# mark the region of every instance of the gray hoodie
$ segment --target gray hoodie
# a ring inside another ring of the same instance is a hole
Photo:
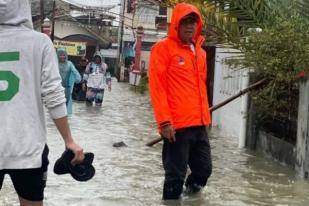
[[[34,31],[32,25],[30,8],[28,0],[0,0],[0,130],[0,169],[14,169],[37,168],[41,166],[42,162],[41,158],[42,152],[46,143],[46,132],[44,104],[49,111],[52,118],[55,119],[63,117],[67,115],[64,91],[61,84],[61,78],[59,73],[57,57],[53,45],[48,36],[44,34]]]

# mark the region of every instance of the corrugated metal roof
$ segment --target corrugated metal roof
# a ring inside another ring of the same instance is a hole
[[[108,15],[113,16],[115,20],[113,23],[114,27],[118,25],[120,9],[120,1],[122,0],[58,0],[66,3],[82,9],[83,13],[85,9],[85,11],[96,12],[107,12],[106,15]]]
[[[113,11],[118,12],[119,12],[119,6],[117,10],[117,8],[115,8],[120,2],[120,0],[59,0],[73,5],[84,8],[89,8],[89,9],[93,8],[94,9],[98,8],[105,9],[109,9],[114,8]],[[32,10],[32,14],[39,14],[40,12],[40,0],[29,0],[29,1],[31,4]],[[44,0],[45,10],[46,13],[49,13],[52,9],[53,0]]]
[[[86,8],[90,8],[88,9],[95,8],[102,8],[102,9],[106,8],[106,9],[115,7],[117,5],[120,3],[120,0],[86,0],[61,0],[63,1],[79,7]]]
[[[61,1],[67,3],[83,9],[90,10],[98,11],[98,12],[102,11],[111,12],[107,14],[109,14],[115,16],[117,22],[119,19],[118,15],[120,12],[120,1],[122,0],[56,0],[56,3]],[[39,16],[40,14],[40,0],[28,0],[31,4],[32,14],[34,16]],[[43,0],[44,4],[45,14],[50,15],[52,11],[53,5],[53,1],[55,0]],[[113,25],[118,25],[118,24],[114,22]]]

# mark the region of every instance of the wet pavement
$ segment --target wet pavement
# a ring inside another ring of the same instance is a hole
[[[47,186],[45,196],[45,206],[52,206],[133,206],[153,206],[174,205],[197,206],[249,206],[253,205],[266,206],[309,206],[309,184],[296,176],[295,172],[290,168],[273,161],[251,151],[237,148],[237,142],[236,138],[218,136],[216,131],[212,129],[210,141],[212,147],[213,165],[213,174],[209,180],[208,186],[204,189],[202,193],[194,196],[184,196],[180,201],[162,202],[161,197],[163,178],[163,170],[161,162],[161,143],[152,148],[144,146],[147,142],[157,137],[156,129],[148,96],[134,93],[126,83],[118,83],[114,80],[112,93],[106,92],[102,108],[87,108],[84,103],[74,102],[74,115],[69,119],[73,134],[78,143],[82,145],[86,151],[95,153],[94,165],[96,169],[96,176],[88,182],[78,182],[74,180],[69,175],[57,176],[52,171],[55,160],[60,156],[64,148],[61,138],[50,120],[48,120],[48,139],[50,151],[49,157],[50,161]],[[18,200],[8,176],[6,176],[4,184],[0,194],[0,206],[13,206],[18,205]],[[122,141],[129,146],[116,148],[112,144]]]

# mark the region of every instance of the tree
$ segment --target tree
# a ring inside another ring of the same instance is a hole
[[[228,59],[227,63],[236,68],[247,68],[254,72],[253,75],[257,78],[268,78],[268,83],[264,89],[254,94],[253,98],[259,109],[259,113],[263,117],[268,117],[286,119],[291,119],[297,115],[298,89],[297,81],[299,80],[301,72],[308,74],[309,70],[309,36],[308,23],[298,16],[294,16],[288,19],[283,19],[278,17],[268,26],[262,32],[255,32],[247,36],[246,40],[238,44],[238,48],[242,51],[243,55],[239,58]]]
[[[180,2],[185,2],[194,4],[199,8],[205,20],[205,26],[204,30],[207,36],[207,44],[212,45],[220,43],[238,43],[242,37],[248,35],[248,28],[264,28],[277,17],[281,17],[287,19],[296,14],[298,14],[308,21],[309,19],[309,0],[236,0],[167,0],[161,1],[165,5],[172,6]]]

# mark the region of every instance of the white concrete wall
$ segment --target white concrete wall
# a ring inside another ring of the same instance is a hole
[[[149,63],[150,51],[142,51],[141,54],[141,62],[144,61],[145,61],[145,67],[148,72],[149,68]]]
[[[134,41],[134,36],[132,32],[132,28],[129,26],[134,26],[132,27],[136,28],[139,26],[143,26],[144,30],[144,34],[143,39],[144,42],[156,42],[166,36],[167,31],[158,31],[156,28],[155,22],[156,16],[159,16],[159,6],[153,5],[150,7],[146,1],[147,6],[146,6],[142,4],[146,2],[140,2],[140,3],[137,7],[136,12],[134,16],[130,13],[130,14],[126,13],[125,16],[126,16],[125,23],[124,33],[123,40],[126,41]],[[133,23],[132,21],[131,19],[133,19]]]
[[[156,16],[160,15],[159,14],[159,6],[156,6],[154,5],[150,7],[142,6],[142,3],[141,6],[137,7],[135,16],[134,21],[134,25],[137,26],[142,25],[146,30],[149,29],[156,29],[155,20]]]
[[[246,88],[248,85],[248,80],[247,71],[241,70],[237,70],[229,68],[224,62],[225,59],[233,56],[237,56],[240,54],[237,50],[222,48],[217,48],[216,51],[215,74],[214,85],[214,89],[213,106],[238,93],[242,89]],[[247,101],[247,95],[245,95],[240,98],[238,98],[213,112],[212,117],[212,125],[219,128],[223,136],[232,136],[239,139],[239,146],[244,148],[244,141],[246,130],[246,123]]]
[[[298,116],[297,133],[296,154],[296,159],[297,161],[296,168],[300,176],[308,179],[309,167],[309,149],[308,145],[309,135],[308,129],[309,130],[308,124],[309,126],[309,92],[308,94],[309,88],[309,81],[308,79],[305,81],[300,81],[299,84],[299,99]]]
[[[135,74],[137,73],[130,72],[129,75],[129,84],[131,85],[138,86],[141,78],[141,75],[139,74]]]

